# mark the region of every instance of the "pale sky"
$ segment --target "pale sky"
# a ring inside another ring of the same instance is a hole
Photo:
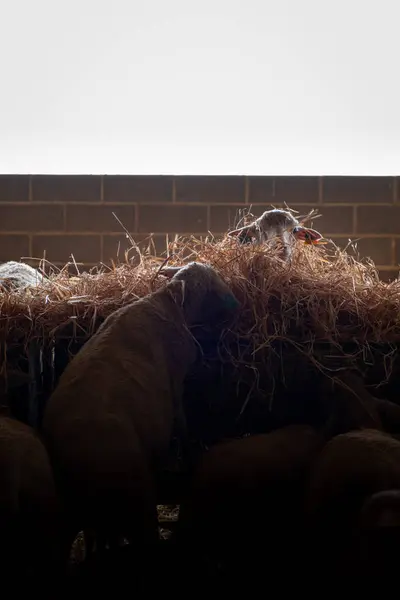
[[[248,174],[268,175],[400,175],[400,0],[332,0],[239,0],[64,0],[0,0],[0,173]]]

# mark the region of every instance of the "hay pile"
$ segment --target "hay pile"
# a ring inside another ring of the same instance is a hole
[[[274,339],[291,339],[293,343],[347,341],[388,343],[400,341],[400,280],[388,284],[380,280],[377,270],[371,261],[358,261],[347,253],[333,246],[327,248],[297,245],[292,262],[287,264],[278,259],[270,250],[255,246],[242,246],[230,238],[225,238],[220,241],[177,238],[169,247],[173,254],[168,263],[173,265],[186,263],[190,260],[210,263],[222,274],[242,303],[240,317],[234,326],[237,336],[248,338],[254,352]],[[164,285],[165,278],[157,274],[162,261],[143,251],[138,266],[122,263],[110,269],[103,267],[94,272],[71,277],[65,269],[49,275],[51,285],[27,291],[5,291],[0,294],[0,330],[12,336],[14,329],[23,330],[25,338],[61,336],[65,327],[74,323],[76,335],[91,335],[101,321],[114,310]]]
[[[242,305],[239,316],[231,329],[223,333],[220,344],[220,356],[244,370],[263,363],[267,352],[277,343],[288,344],[323,368],[329,368],[314,349],[324,347],[323,354],[333,356],[348,356],[348,344],[355,346],[357,355],[376,344],[389,348],[400,341],[400,280],[388,284],[381,280],[372,261],[360,261],[333,245],[318,247],[297,244],[291,263],[284,263],[269,249],[252,245],[239,245],[236,240],[226,237],[219,241],[177,237],[170,247],[169,265],[178,265],[193,260],[210,263],[220,272],[232,288]],[[143,296],[165,284],[165,278],[158,273],[163,260],[150,255],[150,249],[141,253],[137,248],[139,264],[120,263],[112,268],[101,267],[94,272],[71,276],[66,269],[49,275],[50,285],[25,291],[5,291],[0,294],[0,324],[1,340],[6,344],[17,341],[46,340],[63,337],[84,339],[92,334],[108,314],[129,302]]]
[[[400,342],[400,280],[389,284],[381,281],[373,262],[359,259],[333,245],[313,247],[297,243],[291,263],[285,263],[268,248],[252,245],[242,245],[227,236],[221,240],[188,238],[176,238],[169,248],[168,264],[179,265],[193,260],[210,263],[221,273],[241,302],[241,309],[233,325],[224,331],[218,343],[203,344],[203,363],[188,392],[190,406],[213,406],[216,412],[206,415],[195,412],[192,426],[217,438],[236,430],[236,424],[251,407],[251,423],[271,422],[271,405],[278,396],[276,424],[303,418],[307,411],[313,419],[319,409],[320,388],[311,389],[316,374],[333,378],[338,371],[356,366],[367,383],[379,387],[391,380],[396,398],[400,374],[400,365],[396,366],[397,349]],[[165,285],[166,280],[159,272],[164,260],[151,255],[151,246],[141,253],[136,246],[136,264],[127,261],[109,268],[103,267],[75,276],[70,275],[67,268],[49,275],[50,285],[22,291],[4,291],[0,293],[1,376],[18,368],[21,343],[26,348],[31,340],[44,348],[55,341],[57,354],[57,346],[83,343],[114,310]],[[243,423],[243,431],[254,430],[253,425]],[[302,396],[311,397],[313,392],[316,400],[306,402]],[[194,332],[202,344],[202,336]],[[210,422],[217,430],[212,433]]]

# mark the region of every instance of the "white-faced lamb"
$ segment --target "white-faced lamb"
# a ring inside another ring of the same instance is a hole
[[[204,323],[222,329],[225,322],[230,320],[239,304],[229,287],[212,267],[198,263],[190,263],[183,267],[169,267],[161,271],[170,279],[164,287],[116,311],[106,318],[95,333],[77,353],[66,368],[48,402],[43,419],[43,432],[61,491],[71,518],[73,537],[79,530],[88,529],[104,540],[115,540],[121,535],[142,552],[158,541],[156,477],[165,462],[175,420],[185,427],[181,399],[185,378],[198,353],[198,345],[190,330],[191,325]]]
[[[294,217],[292,213],[286,210],[278,209],[274,209],[266,211],[259,217],[249,224],[240,228],[233,230],[227,234],[231,237],[237,237],[241,243],[246,243],[253,240],[259,244],[268,244],[272,249],[280,245],[281,256],[284,260],[288,260],[291,256],[296,239],[312,244],[325,243],[321,235],[315,230],[303,227],[300,220]]]

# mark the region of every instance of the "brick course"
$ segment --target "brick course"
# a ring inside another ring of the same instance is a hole
[[[131,232],[136,232],[136,205],[110,205],[100,204],[90,205],[80,204],[66,205],[66,231],[71,232],[121,232],[121,226],[117,219],[122,222],[126,229]]]
[[[261,176],[255,177],[249,177],[249,203],[281,203],[288,202],[289,198],[291,204],[302,203],[308,203],[317,204],[319,201],[319,177],[287,177],[283,176],[277,177],[265,177]]]
[[[394,189],[395,183],[393,177],[325,177],[323,180],[323,201],[327,203],[346,203],[350,204],[361,203],[391,203],[394,199]]]
[[[0,202],[9,202],[16,203],[29,201],[30,179],[28,175],[0,175]]]
[[[245,202],[245,178],[241,176],[182,176],[175,178],[176,201],[184,203],[200,202],[206,204],[212,204],[218,202],[237,203]]]
[[[18,203],[14,204],[0,204],[0,231],[5,232],[13,232],[29,233],[47,231],[62,232],[65,230],[64,221],[64,206],[51,204],[24,204]]]
[[[64,176],[50,175],[46,176],[40,175],[36,175],[32,177],[32,200],[35,202],[69,202],[73,201],[84,202],[100,202],[101,198],[101,188],[102,178],[99,176]]]
[[[30,235],[0,235],[0,262],[6,261],[11,259],[18,260],[22,257],[28,257],[31,255],[30,248]]]
[[[64,264],[71,260],[71,254],[78,261],[84,261],[88,263],[94,263],[98,262],[101,255],[101,235],[67,235],[33,235],[32,240],[32,254],[34,258],[39,258],[43,257],[45,252],[46,259],[51,262]]]
[[[156,202],[160,203],[173,201],[173,178],[169,176],[104,176],[104,201],[120,203],[123,202],[129,203]]]
[[[208,216],[207,206],[198,204],[194,205],[141,205],[139,208],[139,233],[145,233],[154,232],[154,233],[174,231],[185,233],[192,233],[207,230]]]
[[[315,207],[323,216],[315,220],[313,226],[332,239],[341,247],[345,246],[350,238],[356,240],[360,256],[372,258],[385,278],[395,277],[400,261],[400,177],[355,177],[191,176],[59,175],[0,175],[0,261],[15,260],[29,256],[40,259],[45,251],[47,260],[61,267],[73,255],[76,261],[91,266],[102,261],[108,264],[114,259],[124,260],[124,253],[131,245],[117,219],[112,215],[113,211],[143,250],[147,246],[149,233],[153,233],[157,253],[165,251],[167,233],[171,241],[176,233],[206,235],[209,230],[217,236],[235,225],[241,210],[250,210],[257,216],[272,206],[283,207],[285,203],[303,214]],[[132,249],[129,254],[132,258],[135,253]]]

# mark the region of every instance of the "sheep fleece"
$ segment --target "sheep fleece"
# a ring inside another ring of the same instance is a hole
[[[1,416],[0,421],[0,530],[2,565],[4,567],[3,578],[7,573],[8,568],[16,561],[15,567],[20,568],[22,560],[25,566],[43,562],[48,565],[57,543],[56,537],[59,509],[54,479],[48,455],[42,442],[29,426],[12,418]],[[6,568],[5,562],[12,561]]]
[[[154,470],[166,452],[171,436],[176,405],[180,403],[184,378],[189,367],[196,357],[195,342],[185,325],[182,311],[168,290],[160,290],[121,309],[109,316],[68,365],[50,399],[44,416],[43,429],[51,455],[70,504],[74,505],[87,526],[107,526],[108,519],[112,530],[118,529],[130,534],[156,535],[156,508]]]

